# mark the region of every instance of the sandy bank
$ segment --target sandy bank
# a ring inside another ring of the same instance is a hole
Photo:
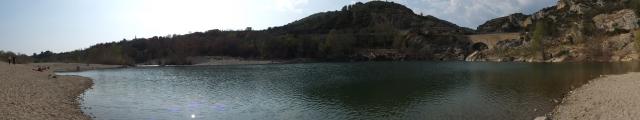
[[[575,90],[568,95],[558,107],[554,110],[552,119],[557,120],[595,120],[593,119],[602,120],[631,120],[640,118],[640,73],[630,73],[628,74],[607,76],[596,79],[585,85]]]
[[[81,94],[93,84],[91,80],[87,78],[75,76],[58,76],[54,77],[52,70],[59,69],[66,69],[71,68],[75,69],[75,64],[47,63],[23,65],[10,65],[4,62],[0,62],[0,119],[4,120],[7,119],[31,119],[35,120],[54,119],[66,120],[89,119],[91,118],[81,112],[77,98]],[[32,70],[38,65],[47,65],[51,67],[51,70],[40,72]],[[94,67],[97,68],[105,68],[103,67]]]
[[[100,69],[119,68],[123,66],[121,65],[109,65],[95,64],[75,63],[32,63],[28,65],[34,66],[38,66],[45,67],[47,66],[51,68],[50,71],[61,72],[69,72],[80,71],[93,70]]]

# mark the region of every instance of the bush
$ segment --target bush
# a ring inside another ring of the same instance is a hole
[[[538,50],[540,50],[542,56],[544,54],[544,45],[543,41],[546,36],[547,31],[546,29],[545,22],[543,21],[538,21],[535,26],[532,37],[533,38],[532,43],[532,48],[537,51]],[[544,60],[544,56],[541,57],[543,57]]]
[[[32,58],[24,54],[20,54],[8,51],[1,51],[0,49],[0,61],[9,62],[7,58],[11,56],[16,57],[16,61],[18,64],[22,64],[31,63],[33,61]]]
[[[634,37],[635,35],[635,43],[636,49],[639,53],[640,51],[640,30],[638,30],[636,31]]]

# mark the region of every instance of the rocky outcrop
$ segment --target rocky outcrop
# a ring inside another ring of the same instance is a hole
[[[465,58],[465,61],[471,62],[478,61],[487,61],[486,56],[480,51],[476,51],[474,52]]]
[[[359,50],[357,54],[359,58],[369,61],[370,60],[393,60],[395,61],[400,60],[404,60],[406,59],[406,55],[400,52],[399,50],[395,49],[362,49],[364,50]]]
[[[611,51],[611,54],[610,61],[626,61],[637,60],[638,56],[634,40],[634,35],[630,33],[625,33],[627,34],[622,34],[610,37],[603,42],[602,47],[603,48],[607,48],[608,51]]]
[[[483,51],[473,56],[469,56],[467,60],[484,60],[477,58],[482,57],[488,61],[499,61],[510,60],[505,58],[515,57],[513,61],[530,62],[559,62],[582,61],[635,61],[640,60],[638,52],[639,46],[636,45],[635,39],[640,27],[637,11],[631,0],[559,0],[557,5],[552,7],[546,8],[534,13],[529,17],[522,19],[524,25],[520,26],[525,29],[521,32],[526,33],[525,38],[533,38],[534,28],[531,27],[537,24],[543,24],[540,30],[545,31],[538,44],[533,44],[528,41],[505,40],[497,43],[494,50]],[[503,17],[489,21],[478,28],[479,31],[486,32],[500,31],[503,29],[499,23],[507,23],[509,17]],[[541,43],[543,47],[536,47]],[[527,22],[532,25],[526,26]]]
[[[517,13],[511,15],[494,19],[491,20],[481,25],[477,28],[477,31],[482,33],[486,33],[507,32],[517,32],[524,31],[525,26],[532,23],[526,18],[529,18],[529,15],[525,15],[521,13]]]
[[[613,32],[617,30],[622,30],[627,31],[635,29],[639,27],[638,22],[640,20],[637,15],[636,15],[634,10],[629,9],[625,9],[612,13],[614,14],[601,14],[594,17],[593,20],[595,24],[598,29],[602,29],[608,32]]]
[[[523,39],[512,39],[508,40],[503,40],[496,43],[496,48],[514,48],[522,46],[525,42]]]

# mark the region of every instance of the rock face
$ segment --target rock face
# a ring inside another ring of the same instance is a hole
[[[494,50],[487,50],[469,57],[465,60],[484,60],[477,58],[482,57],[489,61],[501,61],[510,60],[503,58],[515,57],[514,61],[535,62],[558,62],[581,61],[635,61],[640,60],[639,49],[635,41],[640,33],[640,19],[637,14],[639,10],[634,8],[640,5],[631,0],[559,0],[557,5],[552,7],[546,8],[534,13],[528,17],[522,18],[524,15],[515,14],[510,16],[494,19],[478,27],[478,32],[503,32],[511,30],[516,27],[508,27],[520,23],[520,32],[525,33],[526,38],[534,38],[534,31],[537,27],[531,28],[537,24],[542,24],[540,30],[544,31],[540,38],[540,42],[518,41],[500,41],[496,46]]]
[[[365,50],[360,50],[357,55],[363,59],[364,60],[369,60],[367,61],[376,60],[392,60],[396,61],[401,60],[405,60],[406,56],[398,50],[396,49],[363,49]]]
[[[604,50],[611,51],[611,55],[609,61],[630,61],[636,59],[638,59],[638,56],[634,40],[634,35],[630,33],[624,33],[626,34],[622,34],[610,37],[603,42],[602,47],[603,48],[608,48]]]
[[[470,42],[467,38],[462,35],[440,35],[436,33],[429,33],[417,31],[412,31],[407,34],[405,38],[407,42],[406,43],[406,48],[402,49],[402,52],[406,53],[408,59],[431,60],[464,60],[465,56],[469,54],[469,50]]]
[[[639,21],[638,17],[635,13],[634,10],[629,9],[625,9],[616,12],[612,14],[601,14],[594,17],[593,20],[595,24],[598,29],[603,29],[608,32],[613,32],[616,30],[623,30],[627,31],[632,30],[638,28],[638,21]]]
[[[517,32],[524,31],[525,26],[526,26],[531,23],[526,20],[530,17],[529,15],[525,15],[521,13],[517,13],[511,15],[494,19],[491,20],[481,25],[477,28],[477,32],[486,33],[507,32]]]
[[[525,41],[521,39],[514,39],[510,40],[507,40],[499,41],[496,45],[497,48],[514,48],[519,47],[523,45]]]
[[[465,57],[465,61],[471,62],[476,61],[487,61],[484,54],[480,51],[475,51],[466,58]]]

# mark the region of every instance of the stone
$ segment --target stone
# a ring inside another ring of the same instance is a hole
[[[557,2],[556,9],[559,10],[566,7],[567,5],[566,0],[560,0]]]
[[[579,4],[571,5],[570,7],[570,11],[575,13],[578,14],[584,14],[585,12],[590,10],[591,8],[588,6],[584,4],[580,3]]]
[[[496,47],[499,48],[513,48],[518,47],[523,45],[523,40],[520,40],[513,39],[509,40],[503,40],[496,43]]]
[[[636,54],[630,54],[624,57],[619,61],[624,62],[628,62],[632,61],[637,60],[639,59],[640,55]]]
[[[629,33],[625,33],[627,34],[622,34],[610,37],[606,40],[603,47],[612,49],[613,50],[621,50],[628,46],[633,40],[633,35]]]
[[[639,27],[638,22],[638,18],[633,9],[624,9],[611,14],[601,14],[594,17],[593,20],[595,24],[598,29],[602,29],[608,32],[613,32],[617,30],[624,30],[629,31],[635,29]]]
[[[543,116],[538,116],[540,117],[537,117],[533,120],[547,120],[547,117]]]
[[[476,51],[466,57],[465,61],[473,62],[474,61],[487,61],[487,60],[484,55],[481,51]]]

